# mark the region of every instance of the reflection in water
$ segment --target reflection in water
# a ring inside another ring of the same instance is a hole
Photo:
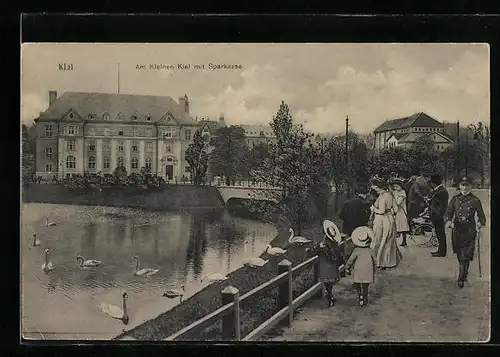
[[[186,298],[204,287],[199,278],[208,273],[219,273],[226,274],[242,266],[243,261],[251,255],[258,255],[276,233],[273,227],[264,223],[232,217],[227,212],[182,213],[148,212],[124,208],[105,208],[97,206],[80,206],[37,204],[23,204],[22,215],[23,222],[22,243],[22,298],[23,330],[29,333],[36,333],[38,326],[42,332],[50,332],[53,338],[110,338],[121,332],[122,326],[102,315],[96,308],[99,302],[115,302],[120,300],[122,291],[126,290],[129,295],[131,321],[128,327],[133,327],[175,306],[180,302],[160,298],[166,288],[177,288],[185,283],[187,293]],[[139,255],[141,266],[160,270],[157,274],[148,278],[134,276],[135,265],[131,258],[135,255]],[[102,267],[81,269],[76,260],[77,254],[89,259],[103,260]],[[40,270],[45,258],[43,251],[49,247],[55,269],[47,274]],[[33,232],[41,238],[41,246],[28,250]],[[44,227],[45,218],[59,223],[54,227]]]

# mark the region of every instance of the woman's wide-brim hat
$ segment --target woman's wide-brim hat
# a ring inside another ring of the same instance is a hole
[[[380,186],[387,182],[387,181],[380,177],[381,176],[376,175],[370,179],[370,184],[373,186]]]
[[[342,238],[340,231],[336,225],[332,221],[328,220],[324,220],[323,223],[323,227],[325,235],[331,240],[337,242],[338,245],[341,242]]]
[[[365,247],[369,246],[371,242],[374,238],[374,234],[372,229],[366,226],[362,226],[355,229],[354,230],[351,235],[351,239],[354,245],[361,247]]]
[[[404,180],[400,178],[396,178],[398,177],[391,179],[391,184],[395,185],[399,185],[401,188],[404,184]]]

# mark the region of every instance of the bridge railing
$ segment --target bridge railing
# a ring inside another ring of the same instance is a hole
[[[288,326],[292,324],[295,310],[320,292],[322,288],[322,284],[318,280],[318,256],[314,256],[292,268],[292,263],[287,260],[281,261],[278,265],[278,275],[274,278],[262,284],[240,296],[237,288],[229,286],[221,291],[222,299],[222,306],[217,310],[194,322],[168,337],[167,341],[179,340],[187,335],[201,330],[211,325],[219,320],[222,320],[222,335],[224,340],[247,341],[257,340],[267,332],[277,325],[280,321],[288,317]],[[280,310],[245,336],[241,338],[240,308],[240,304],[254,295],[268,291],[278,286],[279,290],[277,301]],[[314,271],[314,278],[313,285],[298,297],[294,298],[292,286],[293,282],[293,275],[312,267]]]

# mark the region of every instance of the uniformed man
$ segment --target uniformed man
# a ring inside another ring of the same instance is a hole
[[[446,222],[446,227],[453,228],[452,235],[452,242],[453,252],[456,253],[459,264],[459,272],[457,284],[458,288],[463,288],[464,283],[467,279],[470,260],[473,260],[476,236],[479,231],[486,224],[486,219],[481,202],[476,196],[471,193],[471,181],[468,177],[463,177],[459,185],[460,193],[454,196],[449,203],[444,218]],[[478,223],[475,218],[477,214]]]

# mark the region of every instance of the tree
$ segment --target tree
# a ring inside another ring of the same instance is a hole
[[[261,164],[265,159],[269,157],[269,148],[267,143],[259,143],[251,148],[248,153],[248,166],[249,172],[253,170],[258,170]]]
[[[117,166],[113,173],[114,176],[116,180],[116,184],[120,187],[128,187],[131,183],[131,181],[128,176],[125,167],[120,165],[121,166]]]
[[[27,126],[23,124],[22,127],[22,180],[25,185],[31,182],[33,178],[36,171],[35,146],[35,141],[31,135],[29,135],[29,130]]]
[[[210,161],[212,170],[213,173],[219,176],[224,176],[226,179],[226,184],[229,184],[237,178],[241,179],[248,177],[248,148],[245,135],[243,128],[236,126],[230,126],[228,127],[222,127],[217,130],[216,135],[212,140],[211,144],[214,149],[211,153]]]
[[[270,124],[277,140],[269,145],[269,156],[263,160],[259,169],[252,172],[255,181],[262,182],[281,189],[279,194],[268,191],[264,191],[268,198],[272,199],[278,203],[283,214],[287,216],[295,225],[300,235],[304,222],[308,219],[309,199],[309,193],[312,187],[317,184],[321,175],[322,166],[317,164],[318,158],[318,151],[309,140],[312,134],[306,133],[301,125],[295,125],[287,105],[283,101]]]
[[[204,150],[205,146],[205,142],[201,135],[201,131],[196,131],[193,137],[193,142],[191,143],[186,151],[185,159],[189,164],[191,168],[191,175],[194,185],[201,185],[205,180],[206,174],[208,167],[208,155]]]

